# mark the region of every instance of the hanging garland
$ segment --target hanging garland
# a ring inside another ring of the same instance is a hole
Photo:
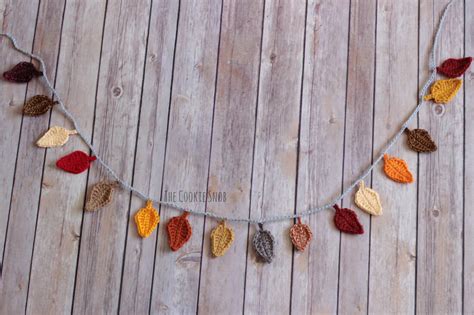
[[[228,217],[215,214],[211,212],[186,209],[177,205],[150,198],[122,180],[118,176],[97,154],[93,146],[79,130],[74,116],[67,110],[47,77],[43,60],[39,57],[19,48],[11,35],[0,33],[11,40],[15,49],[39,62],[41,71],[31,62],[21,62],[2,74],[6,81],[17,83],[26,83],[37,77],[42,78],[48,89],[56,97],[56,102],[46,95],[36,95],[25,102],[23,109],[24,115],[31,116],[43,115],[56,105],[72,123],[75,129],[69,130],[59,126],[52,127],[42,135],[36,143],[40,148],[53,148],[66,145],[71,135],[79,135],[92,152],[91,156],[81,151],[75,151],[59,159],[56,163],[57,167],[69,173],[78,174],[88,170],[93,162],[97,160],[115,181],[102,180],[93,187],[85,206],[86,211],[97,211],[111,203],[114,190],[119,187],[129,190],[147,201],[144,207],[138,210],[134,216],[138,235],[143,238],[149,237],[157,227],[160,221],[160,215],[153,205],[155,203],[181,210],[183,214],[170,219],[166,226],[169,246],[172,251],[177,251],[187,243],[192,235],[192,227],[187,218],[190,213],[212,217],[221,221],[211,232],[211,251],[213,256],[218,257],[223,256],[230,248],[234,240],[234,231],[227,221],[232,221],[257,224],[258,228],[253,237],[252,243],[257,256],[264,262],[270,263],[274,258],[275,239],[271,232],[263,228],[263,223],[297,219],[297,223],[292,226],[289,232],[290,241],[298,251],[304,251],[310,244],[313,234],[309,226],[302,223],[301,218],[326,209],[334,208],[334,226],[342,232],[350,234],[364,234],[364,229],[355,211],[348,208],[342,208],[336,203],[342,200],[350,191],[358,186],[358,190],[354,195],[354,203],[363,211],[374,216],[382,216],[382,206],[379,194],[373,189],[365,186],[363,179],[371,173],[376,165],[383,159],[384,163],[383,169],[388,178],[398,183],[408,184],[414,182],[414,178],[405,160],[392,156],[387,153],[404,132],[407,136],[407,144],[410,149],[419,153],[429,153],[437,150],[437,146],[427,130],[421,129],[408,130],[407,126],[421,109],[422,100],[445,104],[454,98],[462,86],[462,80],[458,78],[466,72],[472,61],[471,57],[457,59],[449,58],[436,68],[435,57],[438,37],[451,1],[442,14],[431,53],[430,69],[433,69],[430,77],[422,89],[420,102],[400,130],[370,167],[332,203],[300,213],[257,219]],[[436,72],[449,78],[435,81]],[[431,85],[430,94],[425,93]]]

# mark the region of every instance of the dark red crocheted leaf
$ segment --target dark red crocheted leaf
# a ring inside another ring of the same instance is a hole
[[[363,227],[359,221],[356,214],[353,210],[346,208],[341,208],[337,205],[333,205],[336,211],[334,218],[334,222],[337,228],[342,232],[353,234],[363,234],[364,232]]]
[[[65,171],[76,174],[82,173],[89,168],[92,161],[96,160],[96,157],[92,156],[92,157],[81,151],[75,151],[58,160],[56,163],[57,166]]]
[[[32,79],[37,76],[42,76],[43,74],[42,72],[37,70],[33,64],[29,62],[21,62],[16,65],[10,70],[3,73],[4,79],[11,82],[20,83],[27,83]]]
[[[190,224],[187,219],[188,213],[186,212],[181,215],[173,218],[168,222],[167,227],[168,237],[168,241],[170,248],[174,251],[176,251],[182,247],[190,238],[192,234],[192,229]]]
[[[451,78],[455,78],[463,75],[465,72],[469,67],[472,61],[472,57],[468,57],[464,58],[458,59],[451,58],[444,61],[441,65],[442,66],[437,67],[437,72],[447,77]]]

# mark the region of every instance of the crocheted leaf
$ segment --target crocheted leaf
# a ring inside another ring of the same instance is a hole
[[[116,186],[116,182],[101,181],[94,186],[92,190],[89,198],[86,204],[85,209],[88,211],[94,211],[104,207],[112,201],[113,190]]]
[[[352,234],[363,234],[364,232],[363,227],[359,221],[356,214],[353,210],[346,208],[341,208],[337,205],[333,205],[336,211],[334,218],[334,222],[337,228],[342,232]]]
[[[153,206],[153,202],[151,200],[147,200],[146,205],[144,208],[139,209],[135,215],[134,218],[137,228],[138,233],[142,238],[146,238],[151,235],[154,230],[155,230],[157,226],[160,221],[160,217],[157,211]]]
[[[407,140],[409,148],[417,152],[432,152],[438,150],[436,145],[427,131],[423,129],[419,129],[409,130],[408,128],[404,130],[407,134]]]
[[[182,247],[190,238],[192,234],[192,229],[190,224],[187,219],[188,213],[186,212],[180,216],[174,217],[168,222],[167,227],[168,237],[168,241],[170,248],[174,251],[176,251]]]
[[[3,73],[4,79],[11,82],[20,83],[26,83],[35,77],[43,75],[43,72],[37,70],[33,64],[29,62],[21,62],[16,65],[10,70]]]
[[[382,214],[382,206],[380,200],[379,194],[374,190],[370,188],[366,187],[364,181],[359,182],[359,189],[355,195],[355,203],[359,208],[372,215],[378,216]]]
[[[230,247],[234,240],[234,232],[232,228],[228,227],[223,220],[211,233],[211,248],[212,254],[216,257],[223,256]]]
[[[75,151],[58,160],[56,163],[57,166],[65,171],[75,174],[78,174],[83,172],[89,168],[92,161],[96,160],[96,157],[87,155],[87,154],[81,151]]]
[[[404,183],[412,183],[414,180],[413,176],[408,167],[407,163],[403,160],[395,157],[390,157],[387,153],[384,156],[384,171],[388,177],[397,182]]]
[[[463,81],[459,79],[448,79],[446,80],[439,80],[434,83],[431,87],[431,94],[425,96],[424,99],[427,100],[432,100],[436,103],[443,103],[443,104],[447,103],[453,99],[461,87]]]
[[[263,230],[263,226],[260,226],[260,230],[258,230],[254,236],[253,241],[253,246],[256,252],[261,259],[266,263],[270,263],[274,257],[274,239],[271,233],[267,230]]]
[[[441,65],[442,66],[437,67],[437,72],[447,77],[451,78],[455,78],[463,75],[467,70],[471,64],[472,60],[472,57],[468,57],[464,58],[458,59],[451,58],[444,61]]]
[[[57,147],[64,145],[69,139],[69,135],[77,134],[77,130],[69,130],[58,126],[54,126],[49,129],[40,139],[36,142],[37,146],[46,148]]]
[[[34,116],[38,116],[46,113],[53,105],[57,104],[57,102],[52,101],[48,96],[40,95],[36,95],[28,100],[25,104],[23,108],[23,112],[25,115]]]
[[[301,222],[301,218],[298,218],[298,222],[294,225],[292,227],[290,230],[290,238],[294,246],[300,251],[304,251],[306,247],[310,242],[312,238],[312,233],[308,225],[304,224]]]

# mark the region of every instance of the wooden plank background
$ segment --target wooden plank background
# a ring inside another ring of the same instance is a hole
[[[121,176],[141,190],[159,198],[172,191],[226,192],[227,203],[189,202],[185,206],[236,216],[252,217],[300,212],[333,199],[366,168],[416,105],[418,91],[428,75],[428,54],[438,18],[448,0],[306,0],[199,0],[82,1],[78,0],[0,0],[0,31],[13,33],[21,46],[45,58],[48,73],[65,102],[100,153]],[[137,236],[133,215],[144,202],[124,190],[116,193],[112,205],[95,213],[82,212],[90,187],[107,174],[96,166],[77,176],[58,171],[54,164],[57,159],[75,149],[87,150],[76,136],[64,147],[51,150],[38,149],[33,143],[50,125],[71,126],[59,112],[33,118],[20,115],[23,102],[30,96],[47,93],[38,80],[22,86],[0,81],[0,282],[0,314],[197,314],[391,314],[474,314],[474,213],[469,206],[474,202],[474,129],[473,125],[474,69],[464,75],[464,87],[449,105],[425,105],[411,127],[427,128],[440,147],[436,153],[421,156],[408,150],[403,140],[391,152],[407,160],[415,175],[416,184],[402,186],[386,179],[379,166],[366,181],[381,194],[385,215],[375,218],[358,212],[367,233],[360,236],[342,235],[333,227],[331,210],[304,219],[315,233],[310,247],[303,254],[293,250],[287,234],[292,221],[266,225],[276,238],[276,258],[272,264],[259,263],[250,243],[256,227],[232,223],[237,239],[225,257],[211,258],[209,233],[217,223],[214,219],[190,216],[194,236],[179,252],[169,251],[164,223],[178,212],[161,206],[161,224],[152,236],[144,241]],[[439,59],[474,55],[474,1],[455,0],[440,40]],[[0,38],[1,72],[25,59]],[[352,196],[342,201],[343,206],[354,207]]]

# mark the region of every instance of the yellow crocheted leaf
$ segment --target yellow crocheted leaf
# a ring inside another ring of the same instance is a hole
[[[397,182],[404,183],[411,183],[414,181],[412,173],[409,170],[407,163],[403,160],[395,157],[390,157],[387,153],[384,156],[384,170],[387,176],[393,180]]]
[[[366,187],[364,181],[360,181],[359,188],[355,195],[355,203],[359,208],[372,215],[378,216],[382,214],[382,206],[380,200],[379,194],[374,190],[370,188]]]
[[[152,200],[147,200],[145,207],[140,209],[134,216],[135,222],[137,226],[138,234],[143,238],[150,236],[152,232],[156,229],[157,226],[160,221],[160,217],[157,211],[153,206]]]
[[[69,139],[69,135],[77,134],[77,130],[70,130],[57,126],[53,126],[35,143],[40,147],[46,148],[57,147],[64,145]]]
[[[211,248],[212,254],[216,257],[223,256],[230,247],[234,240],[234,232],[232,228],[228,227],[223,220],[211,233]]]
[[[461,87],[462,85],[462,80],[458,79],[449,79],[445,80],[439,80],[434,83],[431,87],[431,94],[425,96],[424,99],[427,100],[432,100],[436,103],[443,103],[443,104],[447,103],[453,99]]]

